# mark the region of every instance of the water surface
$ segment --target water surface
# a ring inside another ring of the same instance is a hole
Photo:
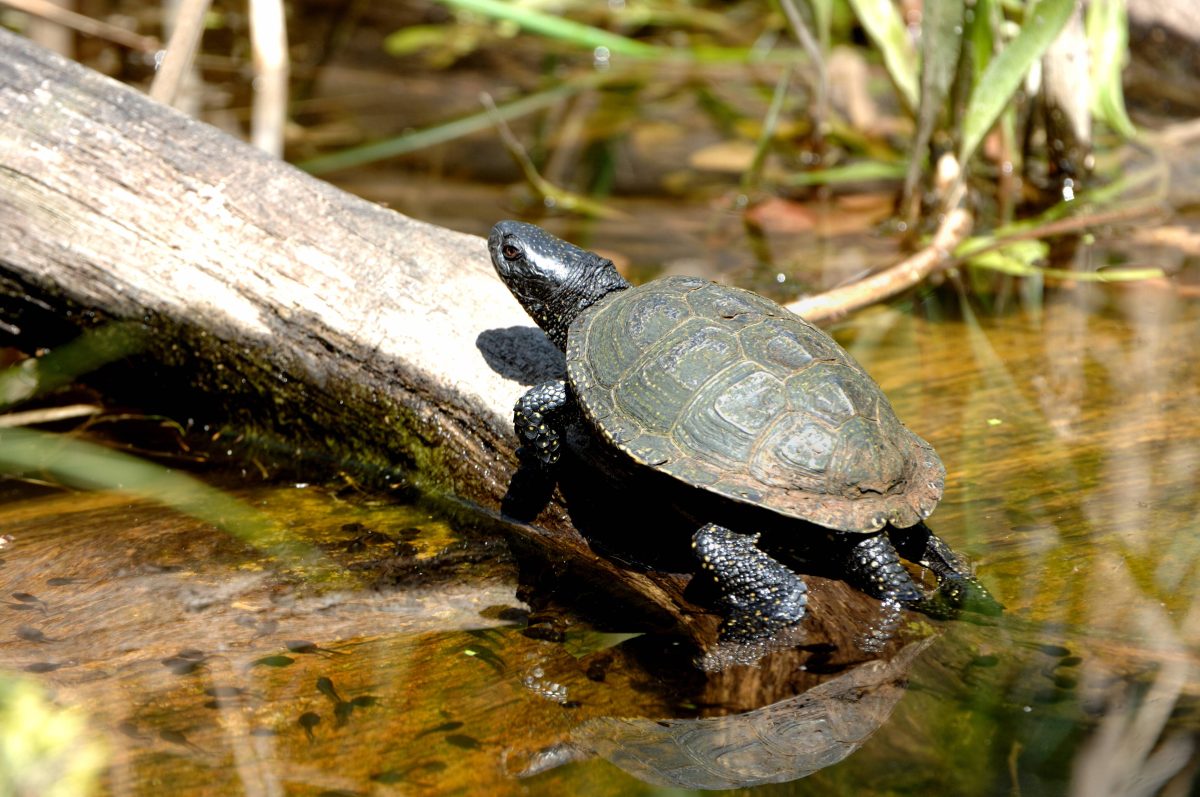
[[[1005,616],[945,622],[907,615],[901,633],[921,642],[869,686],[835,680],[854,672],[781,672],[779,658],[709,676],[696,669],[685,642],[610,619],[601,634],[581,618],[604,594],[586,592],[557,607],[566,641],[524,635],[529,594],[504,537],[486,527],[454,527],[422,507],[306,485],[246,485],[230,491],[308,547],[300,559],[283,559],[170,510],[116,495],[33,488],[4,493],[0,529],[14,537],[1,554],[0,666],[41,682],[60,704],[81,706],[111,755],[104,786],[112,794],[631,794],[659,792],[672,764],[645,734],[672,727],[695,729],[698,748],[741,750],[747,741],[728,727],[671,725],[752,711],[754,696],[824,680],[834,695],[809,702],[861,736],[862,749],[806,777],[754,789],[771,794],[1195,794],[1200,776],[1200,621],[1198,503],[1200,491],[1200,308],[1175,284],[1041,286],[1027,282],[994,282],[968,300],[952,283],[896,305],[869,310],[835,327],[835,333],[887,390],[901,418],[936,446],[948,469],[946,497],[930,522],[938,533],[976,561],[980,576],[1007,607]],[[1185,263],[1180,281],[1197,278]]]

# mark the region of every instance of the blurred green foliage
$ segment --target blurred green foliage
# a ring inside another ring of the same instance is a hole
[[[922,108],[943,121],[941,132],[955,141],[960,163],[968,163],[1002,114],[1026,100],[1021,85],[1076,10],[1075,0],[980,0],[965,4],[955,0],[925,0],[918,26],[906,22],[894,0],[806,0],[799,15],[814,26],[825,57],[834,44],[845,45],[852,30],[846,24],[834,25],[850,9],[891,79],[902,106],[915,116]],[[475,49],[500,45],[524,33],[542,38],[549,52],[560,46],[599,53],[597,67],[611,68],[620,57],[622,67],[634,68],[641,62],[683,62],[699,65],[732,60],[797,62],[805,56],[783,39],[787,24],[778,6],[737,3],[709,4],[671,0],[634,4],[606,3],[480,0],[438,0],[455,12],[445,24],[416,26],[393,32],[384,45],[394,55],[428,54],[432,64],[445,65]],[[1124,0],[1103,0],[1089,5],[1087,24],[1092,67],[1090,94],[1094,113],[1108,126],[1127,137],[1135,132],[1125,112],[1120,80],[1127,38]],[[929,136],[918,135],[907,157],[924,163]],[[944,107],[953,97],[967,97],[964,109]],[[779,0],[788,11],[794,0]],[[966,81],[951,92],[952,81]]]
[[[1041,151],[1024,151],[1035,138],[1017,127],[1035,125],[1040,63],[1074,15],[1083,13],[1075,0],[923,0],[918,19],[906,19],[896,0],[777,0],[769,5],[741,2],[714,4],[674,0],[641,3],[526,0],[437,0],[454,13],[445,24],[397,30],[385,44],[394,55],[427,54],[431,63],[446,65],[478,48],[507,47],[521,35],[536,36],[558,67],[539,91],[500,108],[503,119],[513,119],[512,104],[544,98],[570,84],[583,91],[619,84],[636,106],[639,87],[650,88],[656,69],[673,64],[700,71],[716,63],[782,63],[785,69],[757,126],[726,127],[729,134],[758,140],[741,180],[742,189],[785,190],[790,187],[830,185],[859,180],[906,178],[898,210],[902,218],[919,223],[918,213],[932,219],[971,193],[998,196],[974,206],[979,213],[992,206],[998,217],[979,220],[984,227],[1003,226],[1020,196],[1004,197],[1000,174],[1022,175],[1034,158],[1067,183],[1062,197],[1069,202],[1080,197],[1091,165],[1090,150],[1052,155],[1048,140]],[[825,117],[825,65],[834,47],[851,45],[856,29],[870,42],[866,55],[884,67],[900,107],[914,121],[910,138],[881,141],[872,131],[851,130],[845,119]],[[1090,51],[1077,54],[1091,66],[1087,77],[1092,117],[1125,138],[1136,132],[1125,111],[1120,77],[1128,39],[1124,0],[1098,0],[1086,8],[1086,38],[1075,44]],[[1045,251],[1024,244],[997,251],[988,240],[989,253],[972,264],[1013,273],[1032,273]],[[781,122],[790,69],[810,76],[794,83],[808,84],[809,138],[796,135],[797,126]],[[534,191],[551,202],[557,194],[569,195],[537,176],[524,153],[515,152]],[[592,52],[592,84],[580,86],[579,72],[560,69],[573,50],[580,58]],[[935,160],[950,152],[956,158],[947,178],[935,179]],[[790,171],[764,168],[768,151],[783,151]],[[1000,154],[981,155],[981,146],[993,130],[1000,130]],[[1051,202],[1058,198],[1053,180],[1037,181]],[[583,201],[558,205],[586,213]],[[393,143],[426,136],[432,131],[418,131]],[[347,154],[351,157],[370,157],[369,147]],[[808,159],[800,152],[808,146],[816,154]],[[636,111],[623,124],[636,124]],[[1138,278],[1138,273],[1107,278]]]
[[[56,705],[39,685],[28,679],[0,673],[0,795],[7,797],[84,797],[97,792],[99,777],[107,761],[107,752],[78,711]]]

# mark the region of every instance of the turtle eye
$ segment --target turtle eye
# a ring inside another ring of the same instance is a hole
[[[504,244],[501,250],[502,254],[507,261],[515,261],[521,257],[521,251],[517,246],[510,244]]]

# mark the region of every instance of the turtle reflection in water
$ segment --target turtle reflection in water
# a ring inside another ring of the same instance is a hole
[[[930,637],[907,644],[892,658],[869,661],[793,697],[740,714],[690,719],[599,717],[586,721],[571,731],[569,739],[533,754],[519,776],[535,775],[564,764],[598,755],[649,784],[690,789],[729,789],[796,780],[843,760],[865,743],[882,726],[906,691],[907,677],[917,657],[937,638]]]
[[[999,607],[959,556],[921,524],[942,496],[945,469],[931,446],[902,425],[879,387],[850,355],[825,333],[762,296],[695,278],[670,277],[632,288],[608,260],[556,238],[533,225],[506,220],[494,226],[488,242],[492,262],[503,281],[567,359],[567,380],[547,381],[529,390],[516,404],[514,418],[523,453],[547,469],[559,461],[568,425],[578,422],[635,467],[669,475],[683,492],[696,487],[727,502],[758,508],[788,521],[788,535],[830,534],[849,578],[873,596],[921,608],[946,605],[996,612]],[[758,547],[757,531],[707,522],[694,533],[691,544],[702,567],[712,573],[725,608],[722,637],[736,642],[763,639],[804,618],[807,586],[797,574]],[[918,588],[902,564],[890,534],[894,534],[908,557],[935,573],[941,594],[935,602]]]

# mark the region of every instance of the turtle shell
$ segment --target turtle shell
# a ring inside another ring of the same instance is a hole
[[[688,277],[669,277],[617,293],[585,310],[570,328],[566,353],[569,383],[585,417],[604,438],[635,461],[728,498],[842,531],[874,532],[889,522],[898,527],[910,527],[930,514],[941,497],[946,471],[931,446],[900,423],[882,390],[852,357],[825,333],[771,301],[750,292]]]

